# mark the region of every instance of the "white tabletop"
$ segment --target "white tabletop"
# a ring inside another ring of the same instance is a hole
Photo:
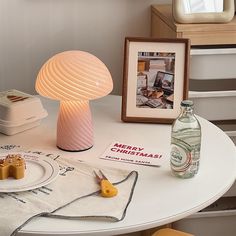
[[[55,144],[56,134],[56,125],[58,106],[57,102],[42,98],[43,105],[50,115],[43,120],[40,126],[13,136],[7,136],[0,134],[1,143],[14,143],[33,148],[57,151],[69,158],[78,158],[89,162],[138,171],[139,176],[132,200],[128,208],[126,216],[123,221],[114,223],[106,222],[70,220],[39,218],[31,222],[22,229],[18,235],[68,235],[113,235],[127,233],[146,229],[158,226],[175,221],[190,215],[200,210],[209,205],[219,198],[230,188],[234,181],[236,176],[236,150],[234,144],[223,131],[204,119],[199,118],[202,128],[202,139],[201,160],[199,173],[193,179],[179,179],[171,175],[169,164],[169,155],[166,159],[166,162],[160,167],[148,167],[108,161],[99,159],[99,155],[108,147],[111,142],[117,141],[151,147],[155,147],[165,149],[168,153],[170,149],[170,125],[149,124],[135,123],[123,123],[120,118],[121,116],[121,97],[111,95],[104,98],[91,102],[92,113],[94,120],[94,132],[95,140],[93,148],[84,152],[72,153],[64,152],[56,148]]]

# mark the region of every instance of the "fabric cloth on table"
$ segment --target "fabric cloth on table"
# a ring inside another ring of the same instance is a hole
[[[138,175],[136,171],[131,171],[100,166],[93,166],[90,164],[69,158],[64,158],[58,155],[48,154],[41,151],[31,150],[25,150],[21,147],[16,145],[2,145],[0,148],[1,152],[12,151],[25,151],[41,155],[47,155],[56,160],[60,167],[60,173],[56,180],[46,186],[36,189],[22,192],[4,193],[0,193],[0,229],[1,235],[8,236],[13,236],[28,223],[36,217],[51,217],[67,219],[120,221],[125,217],[127,208],[131,200]],[[100,196],[100,189],[95,180],[93,170],[98,171],[100,168],[118,189],[118,195],[111,198],[105,198]]]

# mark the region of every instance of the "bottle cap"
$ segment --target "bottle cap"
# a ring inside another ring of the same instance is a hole
[[[192,107],[193,105],[193,101],[189,100],[184,100],[181,102],[181,106],[186,107]]]

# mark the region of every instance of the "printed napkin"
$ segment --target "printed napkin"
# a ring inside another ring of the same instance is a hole
[[[23,151],[40,155],[46,155],[57,161],[60,167],[60,173],[56,180],[46,186],[36,189],[22,192],[6,193],[0,193],[0,229],[1,235],[8,236],[13,236],[28,223],[36,217],[51,217],[68,219],[89,220],[121,221],[125,216],[127,208],[131,200],[137,179],[138,173],[135,171],[130,172],[126,170],[116,169],[100,166],[93,166],[80,161],[69,158],[64,158],[58,155],[31,150],[25,150],[21,147],[16,145],[1,145],[0,151],[4,152],[8,151],[12,152]],[[118,195],[111,198],[105,198],[100,196],[100,189],[95,180],[93,170],[98,171],[100,168],[118,189]]]

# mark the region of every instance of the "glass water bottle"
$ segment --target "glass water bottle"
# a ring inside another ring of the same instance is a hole
[[[176,176],[182,178],[190,178],[197,174],[199,167],[200,156],[201,140],[201,127],[199,122],[195,116],[193,112],[193,102],[189,100],[185,100],[181,102],[181,112],[178,118],[174,122],[172,126],[171,137],[171,153],[170,162],[172,173]]]

